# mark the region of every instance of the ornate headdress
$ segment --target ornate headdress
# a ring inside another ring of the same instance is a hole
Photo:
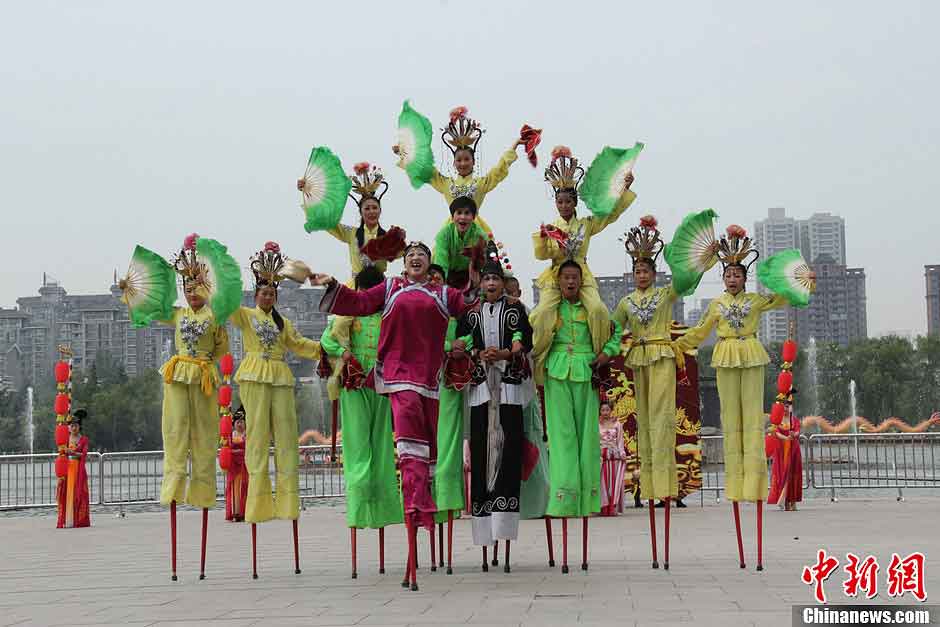
[[[454,155],[459,149],[468,149],[475,152],[484,131],[477,120],[467,117],[468,109],[464,106],[458,106],[450,111],[450,121],[447,127],[443,129],[441,137],[444,143]]]
[[[176,271],[182,278],[184,287],[189,282],[194,281],[205,284],[207,277],[207,270],[206,265],[198,260],[196,252],[196,242],[199,236],[195,232],[185,237],[183,245],[179,253],[173,258],[173,265]]]
[[[281,255],[280,248],[276,242],[268,241],[262,250],[252,256],[250,264],[251,270],[255,277],[255,288],[269,285],[277,288],[278,284],[285,276],[282,272],[284,269],[287,258]]]
[[[651,215],[641,217],[639,225],[630,229],[622,238],[627,252],[632,257],[634,265],[641,260],[649,262],[655,265],[656,260],[664,247],[664,243],[661,238],[656,218]]]
[[[354,165],[354,174],[349,176],[352,185],[352,189],[349,195],[360,207],[365,200],[373,198],[380,202],[382,198],[388,189],[388,185],[380,168],[367,162],[361,162]]]
[[[580,166],[577,158],[573,157],[570,148],[563,146],[556,146],[551,153],[552,157],[550,164],[545,171],[545,179],[554,189],[556,194],[561,191],[572,191],[576,193],[585,172]]]
[[[480,271],[480,276],[488,274],[494,274],[499,276],[505,278],[499,247],[490,234],[490,236],[485,244],[485,258]]]
[[[431,256],[431,250],[427,245],[420,241],[412,241],[407,244],[403,251],[403,256],[407,255],[410,250],[416,248],[420,249],[427,255],[430,260]]]
[[[744,228],[735,224],[727,226],[726,233],[721,236],[719,242],[718,259],[724,268],[735,265],[742,267],[747,271],[750,267],[759,257],[759,252],[752,242]],[[753,255],[752,259],[746,260]]]

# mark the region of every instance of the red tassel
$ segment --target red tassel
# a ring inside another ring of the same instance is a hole
[[[231,386],[227,385],[223,385],[219,387],[218,394],[218,402],[219,406],[223,407],[227,407],[231,404],[232,396],[232,390]]]
[[[65,415],[69,414],[70,400],[68,394],[60,393],[56,395],[54,403],[54,410],[57,415]]]
[[[55,444],[58,446],[64,446],[68,443],[69,437],[69,430],[65,423],[60,423],[56,425],[55,432]]]
[[[785,406],[779,401],[774,403],[770,415],[770,422],[775,425],[781,424],[785,410]]]
[[[70,368],[68,362],[63,361],[59,361],[55,364],[54,373],[56,382],[62,384],[68,381],[70,374]]]
[[[221,374],[224,376],[231,376],[233,372],[234,368],[234,361],[233,357],[229,352],[220,358],[219,363]]]
[[[782,358],[784,362],[793,363],[797,356],[797,344],[793,340],[789,339],[783,343],[782,350]]]

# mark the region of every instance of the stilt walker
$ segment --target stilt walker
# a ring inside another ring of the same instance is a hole
[[[676,341],[681,350],[696,348],[716,326],[718,339],[712,356],[712,366],[716,368],[724,439],[725,493],[732,503],[741,569],[745,567],[739,508],[740,501],[757,503],[757,522],[758,570],[762,570],[762,527],[763,501],[768,493],[766,460],[764,446],[764,420],[763,401],[764,369],[770,358],[756,336],[761,313],[789,304],[799,307],[806,306],[815,287],[815,275],[796,250],[786,250],[771,257],[758,266],[758,279],[773,296],[745,292],[748,268],[757,260],[759,253],[742,227],[731,224],[718,243],[718,259],[722,264],[726,292],[711,302],[700,323]]]
[[[164,472],[160,497],[161,504],[170,506],[172,580],[176,582],[176,503],[184,502],[204,510],[203,517],[207,524],[207,510],[215,506],[216,490],[215,478],[217,390],[220,380],[214,361],[228,352],[228,338],[223,324],[241,300],[241,273],[237,263],[227,253],[225,247],[216,241],[193,234],[185,239],[183,246],[171,265],[154,253],[138,246],[135,250],[128,273],[119,283],[133,326],[139,328],[155,321],[174,326],[177,352],[160,370],[164,380],[163,419]],[[173,271],[181,276],[187,307],[175,308],[176,292]],[[187,477],[187,460],[192,473]],[[205,532],[201,552],[205,552]]]
[[[562,572],[567,574],[567,519],[571,517],[586,518],[600,511],[600,444],[598,420],[599,394],[592,384],[593,370],[602,368],[620,349],[620,329],[616,322],[604,321],[606,336],[601,351],[594,352],[592,339],[597,333],[590,327],[589,316],[579,297],[581,286],[581,268],[577,262],[570,260],[560,264],[558,283],[562,295],[545,365],[546,369],[545,390],[549,444],[551,455],[550,474],[551,480],[547,515],[562,519]],[[583,537],[582,567],[587,568],[587,527],[585,523]]]
[[[419,527],[433,528],[433,515],[436,510],[431,491],[431,468],[437,458],[438,383],[443,363],[443,347],[449,317],[458,317],[476,303],[475,298],[465,297],[464,293],[431,283],[428,276],[431,252],[425,244],[416,241],[405,248],[405,276],[387,279],[385,283],[363,291],[354,291],[340,284],[332,277],[310,274],[311,283],[328,287],[319,305],[322,312],[364,317],[382,311],[382,321],[375,365],[371,374],[376,392],[389,396],[394,422],[403,496],[405,520],[409,538],[410,589],[417,590],[416,567],[416,534]]]
[[[654,216],[644,216],[638,225],[625,234],[624,244],[633,261],[633,273],[637,289],[621,300],[614,313],[614,319],[630,332],[624,362],[633,372],[636,394],[638,451],[640,459],[640,492],[653,508],[655,499],[663,500],[665,506],[664,553],[663,568],[669,569],[670,515],[671,500],[678,497],[678,477],[675,459],[676,431],[675,403],[677,370],[684,373],[684,358],[682,352],[671,340],[672,307],[676,299],[691,294],[698,285],[704,272],[715,263],[716,245],[711,241],[702,254],[704,266],[685,272],[688,264],[674,263],[672,285],[656,288],[656,261],[664,245]],[[709,211],[689,216],[677,232],[679,238],[692,229],[690,225],[712,228],[714,212]],[[654,568],[656,564],[655,529],[655,514],[650,511],[651,534]]]
[[[493,567],[498,565],[499,540],[505,541],[508,556],[509,543],[518,538],[519,512],[523,454],[523,408],[532,400],[534,391],[530,383],[531,375],[527,355],[532,345],[532,333],[524,307],[521,303],[508,301],[504,292],[504,275],[503,262],[508,263],[508,258],[501,254],[498,244],[491,239],[486,243],[486,258],[481,271],[481,301],[479,309],[467,313],[458,322],[457,337],[471,336],[471,343],[468,347],[476,364],[468,391],[468,403],[470,407],[473,537],[474,544],[480,546],[493,545]],[[508,557],[504,564],[504,572],[511,572]]]
[[[255,308],[239,307],[232,316],[232,323],[241,331],[245,354],[235,376],[246,413],[250,418],[247,425],[245,460],[249,475],[245,520],[252,524],[253,566],[256,566],[256,550],[257,524],[274,519],[291,520],[293,536],[295,573],[300,574],[297,520],[299,516],[298,428],[294,397],[295,379],[284,359],[288,351],[306,359],[319,360],[322,356],[319,342],[304,337],[298,333],[290,321],[282,317],[276,308],[278,284],[285,278],[305,280],[310,271],[302,262],[288,261],[275,242],[267,242],[262,250],[252,257],[250,266],[255,278]],[[269,472],[269,448],[273,438],[275,449],[276,495],[272,497],[272,488]]]

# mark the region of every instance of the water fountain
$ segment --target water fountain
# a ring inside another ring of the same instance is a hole
[[[812,391],[812,415],[819,416],[820,412],[819,393],[818,388],[817,345],[814,337],[810,337],[807,348],[807,364]]]
[[[33,390],[32,386],[27,386],[26,420],[29,455],[34,455],[34,441],[35,429],[33,415],[33,405],[34,403]]]
[[[857,474],[859,471],[859,463],[858,426],[858,420],[856,400],[856,384],[853,378],[849,383],[849,402],[850,416],[852,419],[852,432],[856,437],[853,438],[854,442],[855,456],[856,460]]]

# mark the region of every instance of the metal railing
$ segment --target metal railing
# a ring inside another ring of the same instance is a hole
[[[700,489],[701,494],[700,498],[704,502],[704,496],[706,492],[713,492],[716,502],[720,501],[721,494],[724,490],[724,465],[723,436],[719,435],[701,436],[701,465],[700,469],[702,485]],[[802,486],[804,490],[811,488],[811,480],[807,458],[808,439],[804,436],[800,436],[801,451],[803,458],[803,477]],[[768,474],[770,471],[770,463],[768,459]]]
[[[139,451],[141,452],[88,453],[86,459],[91,504],[114,506],[158,503],[163,471],[163,451]],[[51,507],[55,507],[57,482],[54,469],[55,453],[27,455],[0,455],[0,510]],[[299,489],[302,502],[318,499],[344,497],[345,489],[341,464],[330,462],[330,447],[322,445],[299,446]],[[226,472],[216,467],[216,497],[219,502],[224,500]],[[269,469],[273,484],[275,469],[272,448]],[[337,453],[341,454],[341,446],[337,446]]]

